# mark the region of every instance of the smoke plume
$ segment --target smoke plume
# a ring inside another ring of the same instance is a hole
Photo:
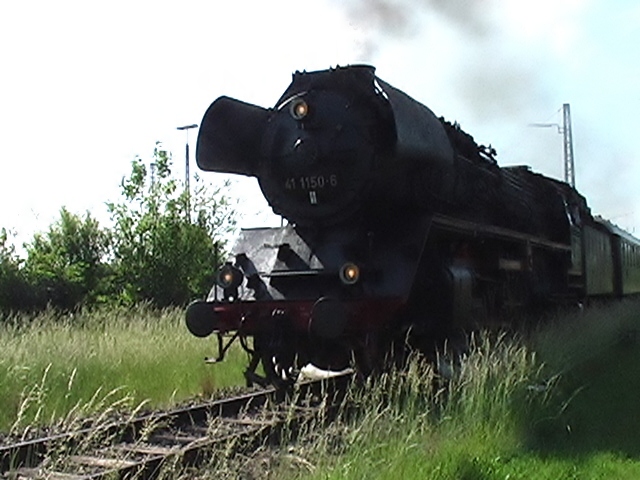
[[[414,60],[431,62],[429,56],[432,52],[446,50],[447,65],[434,67],[437,75],[447,75],[446,83],[452,91],[446,93],[458,99],[468,110],[474,121],[499,122],[509,119],[512,123],[519,120],[525,125],[536,120],[535,106],[544,103],[544,83],[539,72],[541,60],[535,55],[525,55],[515,50],[502,25],[500,2],[496,0],[349,0],[335,4],[343,8],[351,23],[363,33],[362,61],[374,63],[382,45],[390,39],[400,39],[408,42],[424,41],[424,29],[431,28],[435,25],[444,26],[453,33],[455,40],[423,45],[424,58]]]

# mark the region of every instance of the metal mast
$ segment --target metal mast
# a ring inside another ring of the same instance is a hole
[[[186,199],[186,203],[187,217],[190,218],[190,182],[189,159],[189,150],[188,131],[199,126],[196,124],[192,124],[179,127],[177,127],[177,130],[186,131],[185,161],[185,183]]]
[[[564,166],[565,182],[575,188],[575,172],[574,157],[571,124],[570,105],[566,102],[563,106],[563,127],[562,131],[564,138]]]

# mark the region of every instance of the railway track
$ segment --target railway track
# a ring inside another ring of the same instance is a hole
[[[152,413],[132,419],[17,443],[0,447],[0,479],[22,480],[33,479],[87,480],[131,478],[142,479],[153,479],[167,469],[195,466],[223,450],[225,454],[250,451],[271,437],[276,437],[285,425],[293,425],[322,405],[337,392],[344,389],[351,375],[345,374],[329,379],[310,381],[299,384],[284,400],[280,399],[282,395],[273,388],[160,413]]]

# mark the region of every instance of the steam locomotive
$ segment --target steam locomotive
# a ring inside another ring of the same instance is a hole
[[[249,382],[280,384],[293,381],[300,367],[310,363],[325,369],[340,369],[352,363],[366,373],[378,367],[387,354],[408,343],[427,352],[446,340],[452,341],[472,329],[515,321],[524,312],[533,312],[562,303],[578,303],[594,296],[620,296],[640,293],[640,241],[607,222],[592,216],[584,197],[567,184],[533,172],[527,167],[498,167],[493,149],[478,144],[456,124],[437,117],[430,109],[378,78],[372,66],[358,65],[313,72],[296,72],[290,85],[273,108],[267,109],[224,96],[213,102],[203,117],[197,143],[197,164],[201,170],[255,176],[271,208],[289,222],[283,227],[242,230],[207,299],[190,304],[185,315],[189,332],[201,338],[215,333],[218,341],[217,361],[222,360],[230,345],[238,340],[251,355],[246,375]]]

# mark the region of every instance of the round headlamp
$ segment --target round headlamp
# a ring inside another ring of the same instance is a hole
[[[230,264],[227,264],[221,268],[216,278],[217,283],[221,288],[225,289],[238,288],[241,284],[243,280],[243,275],[241,271],[237,268]]]
[[[344,285],[351,285],[355,284],[359,281],[360,277],[360,268],[354,263],[348,262],[342,266],[339,273],[340,279]]]
[[[309,107],[307,103],[302,99],[296,99],[290,104],[289,111],[292,117],[296,120],[301,120],[307,116],[309,112]]]

